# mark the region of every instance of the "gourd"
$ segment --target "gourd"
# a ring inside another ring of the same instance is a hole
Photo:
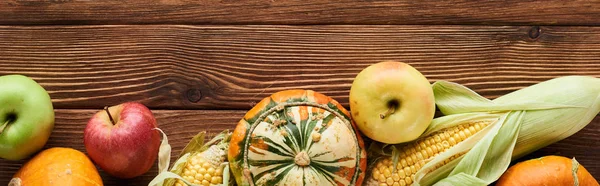
[[[573,158],[573,159],[561,156],[550,155],[539,158],[532,159],[517,163],[509,168],[500,178],[496,184],[496,186],[515,186],[526,185],[530,186],[545,185],[567,185],[590,186],[598,186],[599,184],[589,172]]]
[[[104,184],[96,168],[90,159],[83,153],[75,149],[58,147],[54,147],[41,152],[26,163],[14,176],[8,186],[42,186],[46,185],[75,186],[100,186]]]
[[[286,90],[274,94],[264,99],[249,111],[239,122],[232,135],[228,153],[231,170],[238,185],[362,185],[366,168],[366,152],[363,141],[355,125],[350,118],[350,114],[336,101],[322,94],[309,90]]]

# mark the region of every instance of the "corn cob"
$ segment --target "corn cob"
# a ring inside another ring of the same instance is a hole
[[[401,186],[413,184],[414,177],[417,172],[421,168],[434,157],[463,141],[487,126],[490,122],[475,122],[462,124],[436,132],[431,135],[418,139],[414,142],[409,143],[403,146],[400,152],[398,160],[394,168],[392,156],[388,156],[379,159],[375,162],[375,166],[372,170],[371,175],[366,182],[370,185],[389,186]],[[434,169],[438,168],[457,158],[463,154],[457,154],[447,159],[442,163],[435,165]]]
[[[223,183],[223,177],[222,179],[223,172],[225,165],[222,163],[225,162],[225,152],[221,149],[216,146],[212,146],[207,150],[200,153],[193,153],[187,161],[181,175],[184,179],[191,183],[199,185],[207,186],[212,185],[218,185]],[[177,180],[176,186],[185,186],[186,184],[181,180]]]
[[[367,185],[435,185],[488,185],[496,181],[508,167],[511,161],[576,133],[588,124],[600,111],[600,79],[591,77],[569,76],[549,80],[511,93],[492,100],[488,100],[469,89],[458,84],[440,81],[433,84],[436,104],[445,116],[434,119],[426,131],[416,141],[400,144],[370,147],[371,153],[384,156],[369,156],[372,160],[368,172]]]
[[[231,134],[227,130],[214,137],[211,141],[204,143],[204,137],[206,132],[201,132],[194,136],[182,151],[180,156],[169,171],[167,170],[168,162],[170,158],[170,147],[167,142],[164,152],[158,152],[161,154],[159,161],[159,175],[154,178],[149,185],[172,186],[203,185],[201,186],[229,185],[229,166],[226,160],[227,150]],[[162,139],[166,139],[165,135]],[[163,151],[162,146],[160,151]],[[161,163],[166,164],[161,166]]]

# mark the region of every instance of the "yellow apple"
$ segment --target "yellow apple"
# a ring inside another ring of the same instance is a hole
[[[371,65],[364,69],[357,75],[352,84],[350,92],[350,104],[351,114],[359,129],[362,133],[373,140],[389,144],[394,144],[401,143],[413,140],[420,136],[426,129],[434,117],[435,111],[435,105],[433,92],[429,80],[416,69],[406,63],[391,61],[386,61]]]

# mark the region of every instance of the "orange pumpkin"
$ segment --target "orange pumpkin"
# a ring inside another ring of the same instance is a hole
[[[56,147],[45,150],[41,152],[26,163],[14,176],[9,185],[12,186],[45,186],[49,185],[66,186],[74,185],[81,186],[99,186],[103,185],[101,178],[94,165],[85,154],[75,149]]]
[[[562,156],[545,156],[543,157],[529,160],[518,163],[509,168],[501,177],[495,186],[519,186],[556,185],[566,186],[570,185],[574,185],[574,179],[572,174],[573,160]],[[583,166],[579,165],[578,168],[577,174],[579,186],[599,186],[599,183],[594,178]]]

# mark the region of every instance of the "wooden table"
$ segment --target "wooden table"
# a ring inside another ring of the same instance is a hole
[[[224,129],[232,129],[245,112],[264,97],[281,90],[298,88],[315,90],[333,97],[347,107],[349,89],[354,76],[367,65],[386,60],[397,60],[409,63],[425,74],[430,81],[447,80],[462,83],[490,99],[551,78],[568,75],[600,76],[600,3],[589,1],[521,1],[475,2],[462,0],[450,2],[395,0],[332,1],[328,0],[301,1],[279,0],[200,0],[109,1],[87,0],[9,0],[0,3],[0,74],[23,74],[33,78],[46,88],[52,98],[56,113],[55,128],[46,147],[65,146],[85,151],[82,141],[83,129],[88,119],[102,107],[129,101],[139,101],[151,108],[158,119],[159,126],[169,135],[175,157],[191,137],[200,131],[207,130],[213,135]],[[585,128],[573,136],[528,155],[526,159],[553,154],[577,158],[596,178],[600,177],[600,115]],[[106,185],[146,185],[157,173],[156,166],[145,175],[129,180],[117,179],[101,173]],[[5,185],[24,162],[0,160],[0,185]]]

